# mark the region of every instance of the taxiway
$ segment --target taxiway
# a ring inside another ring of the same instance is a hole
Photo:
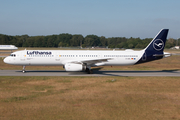
[[[175,76],[180,77],[180,71],[176,70],[171,70],[155,71],[97,71],[93,71],[93,74],[88,74],[85,72],[70,72],[54,70],[27,70],[26,73],[22,73],[22,71],[18,70],[0,70],[0,76]]]

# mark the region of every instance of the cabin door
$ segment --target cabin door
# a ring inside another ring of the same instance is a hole
[[[26,57],[26,54],[24,50],[23,52],[21,52],[20,56],[20,60],[23,61],[25,61]]]

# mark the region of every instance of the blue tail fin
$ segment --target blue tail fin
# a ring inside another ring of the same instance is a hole
[[[154,38],[150,43],[144,50],[144,54],[143,54],[141,59],[137,62],[137,64],[140,63],[142,63],[150,61],[157,60],[163,58],[164,54],[163,52],[165,45],[167,37],[168,31],[170,30],[166,29],[162,29]]]
[[[150,51],[159,54],[157,53],[163,52],[166,41],[167,36],[168,32],[168,29],[162,29],[155,37],[151,42],[145,49],[146,51]]]

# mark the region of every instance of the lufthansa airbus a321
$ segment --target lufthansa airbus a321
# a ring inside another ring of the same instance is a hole
[[[162,58],[171,56],[171,54],[163,52],[165,45],[168,32],[168,29],[162,29],[154,38],[145,49],[138,51],[128,50],[122,51],[118,51],[110,50],[112,51],[88,50],[27,50],[17,51],[13,53],[9,56],[4,59],[4,62],[8,64],[14,65],[18,65],[23,66],[23,68],[22,72],[25,73],[25,66],[54,66],[63,65],[64,69],[67,71],[85,71],[89,73],[92,73],[91,67],[100,66],[116,66],[133,65],[152,61],[162,59]]]

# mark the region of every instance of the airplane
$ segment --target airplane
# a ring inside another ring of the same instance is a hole
[[[11,54],[12,52],[12,50],[17,50],[18,48],[16,46],[12,45],[0,45],[0,50],[11,50]]]
[[[12,45],[0,45],[0,50],[17,50],[18,48],[16,46]]]
[[[162,59],[162,58],[171,56],[171,54],[169,53],[163,52],[166,41],[167,36],[169,29],[161,29],[160,31],[149,44],[145,49],[139,51],[129,50],[117,51],[119,50],[110,50],[106,51],[98,50],[27,50],[17,51],[13,53],[9,56],[4,59],[4,62],[8,64],[15,65],[19,65],[23,66],[23,68],[22,72],[25,73],[25,67],[28,66],[59,66],[57,65],[62,66],[63,64],[63,68],[67,71],[85,71],[90,74],[94,73],[93,72],[90,67],[101,66],[117,66],[132,65],[144,63],[156,60]]]

